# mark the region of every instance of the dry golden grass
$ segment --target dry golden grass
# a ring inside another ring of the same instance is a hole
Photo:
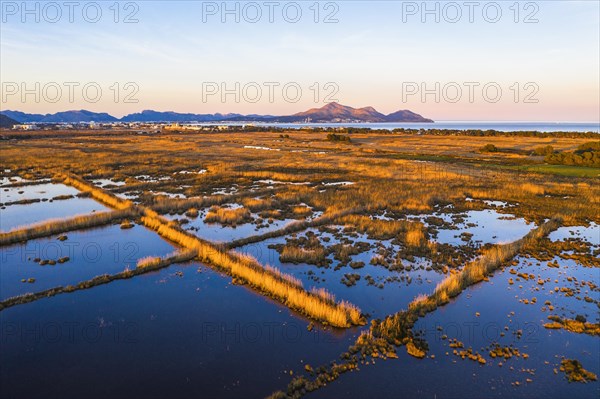
[[[496,244],[489,248],[483,250],[482,255],[477,259],[469,263],[458,273],[449,275],[437,285],[433,293],[425,299],[421,297],[411,304],[410,308],[418,314],[423,314],[429,312],[446,303],[452,298],[458,295],[466,288],[481,281],[487,276],[503,264],[514,257],[520,251],[524,248],[534,246],[538,240],[558,228],[562,222],[561,218],[555,217],[537,228],[531,231],[524,237],[511,243],[503,244]]]
[[[254,198],[246,198],[242,200],[243,207],[247,208],[253,212],[257,212],[265,210],[271,210],[277,207],[277,203],[274,199],[270,198],[266,199]]]
[[[283,211],[304,202],[315,210],[331,214],[358,210],[373,214],[387,211],[401,218],[407,214],[428,213],[450,204],[453,212],[486,209],[483,200],[505,201],[516,206],[497,210],[501,213],[509,213],[540,224],[557,213],[562,213],[565,225],[577,225],[600,221],[600,188],[597,179],[525,172],[519,167],[541,164],[541,158],[527,154],[537,147],[550,144],[559,151],[572,150],[589,139],[554,137],[479,137],[362,133],[352,135],[353,146],[340,146],[325,141],[327,132],[293,132],[292,140],[277,140],[277,134],[265,132],[235,135],[228,132],[209,134],[176,134],[168,132],[153,136],[131,135],[118,132],[39,132],[33,141],[20,134],[5,142],[0,153],[0,163],[22,176],[26,173],[35,178],[50,177],[57,171],[68,170],[87,178],[117,178],[128,183],[112,192],[126,192],[131,189],[157,191],[178,190],[193,198],[183,200],[161,199],[148,195],[141,201],[155,210],[136,208],[149,219],[145,223],[163,234],[198,252],[202,259],[292,308],[317,319],[344,325],[361,322],[360,312],[349,305],[337,302],[329,293],[304,290],[299,281],[270,267],[263,267],[254,260],[240,256],[181,232],[156,213],[184,212],[191,207],[199,208],[233,202],[244,204],[245,208],[273,211],[271,207],[280,204]],[[409,337],[416,313],[434,309],[457,295],[467,286],[479,281],[537,238],[533,235],[513,247],[507,246],[487,249],[481,257],[440,283],[432,295],[415,299],[401,317],[389,317],[372,329],[382,335],[363,334],[366,345],[349,354],[349,360],[368,352],[380,344],[401,337],[420,349]],[[379,225],[357,219],[357,224],[364,231],[380,237],[396,238],[410,246],[426,245],[433,250],[437,246],[427,242],[425,230],[407,226]],[[316,385],[299,384],[288,392],[295,394],[332,381],[343,371],[352,369],[352,361],[331,366],[328,372],[318,375]],[[195,170],[208,169],[206,175],[164,183],[137,182],[133,177],[144,173],[154,177],[171,176],[183,170]],[[236,241],[233,246],[287,234],[312,226],[314,222],[300,221],[277,231]],[[275,184],[273,189],[255,191],[253,184],[259,179],[271,179],[286,182],[310,182],[310,185]],[[231,187],[234,183],[239,189],[237,194],[202,197],[217,187]],[[477,150],[487,144],[493,144],[504,152],[483,155]],[[322,187],[321,181],[355,181],[351,186]],[[259,151],[243,149],[244,145],[276,147],[282,151]],[[98,193],[97,200],[121,206],[130,206]],[[335,217],[319,223],[335,222]]]
[[[373,219],[364,215],[350,215],[339,219],[342,224],[356,227],[359,232],[367,234],[369,238],[373,239],[384,240],[394,238],[398,238],[409,246],[416,247],[422,247],[428,243],[425,233],[424,225],[420,222],[405,220],[395,220]]]
[[[396,237],[400,232],[408,230],[411,222],[407,221],[392,221],[376,219],[372,219],[368,216],[362,215],[349,215],[344,217],[340,218],[339,222],[344,225],[354,226],[359,232],[367,234],[370,238],[384,240]]]
[[[323,247],[319,247],[306,249],[291,245],[285,245],[282,249],[280,253],[280,261],[286,263],[297,263],[319,264],[324,261],[327,254]]]
[[[344,209],[344,210],[327,213],[310,221],[302,220],[304,221],[294,221],[289,223],[281,229],[271,231],[266,233],[232,241],[227,246],[230,248],[234,248],[276,237],[284,236],[296,232],[304,230],[310,227],[316,227],[335,222],[342,217],[351,214],[362,211],[359,209]]]
[[[83,192],[89,193],[93,198],[113,208],[120,210],[130,208],[134,205],[131,201],[121,199],[112,194],[90,184],[75,176],[65,174],[56,176],[63,181],[65,185],[69,185]]]
[[[557,316],[550,316],[547,318],[553,321],[550,323],[545,323],[544,327],[548,329],[563,329],[575,333],[592,335],[596,336],[600,336],[600,323],[590,323],[586,321],[582,321],[571,319],[563,319]]]
[[[419,223],[412,223],[409,230],[405,233],[405,243],[409,245],[415,247],[420,247],[427,243],[427,242],[424,230],[423,225]]]
[[[312,214],[312,209],[307,206],[293,206],[291,210],[293,215],[296,217],[306,217]]]
[[[342,149],[325,141],[327,132],[294,132],[294,140],[276,141],[276,133],[260,132],[232,137],[230,132],[207,134],[177,134],[169,132],[154,136],[141,136],[112,132],[40,132],[35,141],[19,140],[27,135],[15,134],[17,140],[4,143],[0,159],[4,165],[22,175],[28,173],[38,177],[51,176],[53,172],[68,169],[81,176],[117,177],[130,183],[137,174],[146,174],[156,177],[169,176],[182,170],[208,169],[207,173],[194,178],[184,175],[171,187],[186,183],[198,197],[192,200],[167,200],[146,204],[161,212],[184,211],[193,206],[197,208],[230,202],[263,195],[247,191],[241,196],[213,196],[203,199],[201,194],[211,190],[210,182],[220,182],[226,186],[235,183],[246,189],[257,179],[272,179],[291,182],[347,180],[354,181],[356,185],[344,187],[329,187],[321,193],[315,186],[283,184],[273,185],[278,192],[275,200],[292,204],[303,202],[318,210],[336,210],[359,207],[369,210],[387,210],[408,213],[429,212],[439,203],[453,203],[458,207],[467,208],[464,198],[474,192],[478,198],[520,203],[514,211],[520,216],[539,222],[559,212],[565,214],[565,223],[574,224],[589,220],[600,221],[600,214],[594,209],[599,207],[600,187],[590,178],[573,178],[524,172],[513,168],[542,161],[537,157],[528,155],[528,151],[550,143],[558,151],[571,150],[591,139],[572,137],[477,137],[370,133],[353,135],[351,139],[359,145]],[[476,151],[489,142],[503,149],[514,149],[513,153],[498,153],[491,158]],[[273,147],[274,139],[281,151],[251,151],[241,148],[244,144]],[[129,189],[126,185],[113,190],[124,192]],[[128,162],[115,162],[122,157]],[[83,142],[87,151],[80,151]],[[302,150],[307,152],[291,152],[287,150]],[[312,151],[325,151],[318,155]]]
[[[363,322],[360,312],[356,307],[345,302],[334,302],[333,297],[306,291],[299,280],[287,275],[272,267],[266,268],[262,267],[254,258],[227,251],[188,233],[177,229],[174,224],[151,209],[135,205],[128,201],[124,201],[90,185],[77,177],[71,176],[63,180],[82,190],[91,192],[94,198],[102,199],[105,203],[120,209],[135,209],[137,213],[142,214],[141,221],[145,226],[155,231],[163,237],[187,249],[188,250],[163,259],[155,257],[141,260],[138,265],[139,269],[159,267],[164,264],[171,263],[175,260],[189,257],[193,254],[201,260],[224,270],[239,280],[243,281],[258,290],[280,301],[289,307],[311,317],[337,327],[346,327]],[[231,209],[221,208],[213,209],[214,213],[218,214],[219,210],[224,210],[219,216],[223,220],[230,220],[228,211],[233,211],[235,216],[241,211],[250,214],[246,208]]]
[[[245,223],[251,220],[251,214],[248,209],[243,207],[239,208],[223,208],[216,206],[212,206],[209,210],[206,215],[204,221],[207,223],[219,223],[225,225],[229,225],[234,226]]]
[[[467,264],[460,272],[451,274],[437,285],[432,294],[428,295],[419,295],[409,305],[407,311],[401,311],[387,317],[380,322],[373,323],[371,331],[375,336],[383,338],[398,345],[412,340],[412,328],[417,319],[445,304],[452,298],[460,294],[465,288],[478,282],[512,258],[520,251],[534,249],[541,239],[562,225],[560,217],[555,217],[530,232],[525,237],[508,244],[497,244],[483,252],[479,258]]]
[[[197,251],[194,249],[188,249],[186,250],[176,251],[171,254],[167,255],[163,257],[154,257],[150,256],[139,259],[135,267],[143,269],[146,268],[150,268],[154,269],[162,267],[175,263],[179,263],[191,260],[197,256]]]
[[[197,208],[191,207],[193,208],[189,208],[185,213],[186,216],[192,218],[197,218],[199,214],[199,212]]]
[[[242,176],[247,177],[258,180],[271,180],[279,182],[306,182],[305,178],[298,176],[294,174],[285,173],[270,171],[248,171],[242,173]]]
[[[414,357],[419,358],[424,358],[426,354],[426,352],[422,350],[415,346],[415,344],[411,341],[406,344],[407,353]]]
[[[576,382],[585,383],[597,380],[597,375],[583,368],[583,366],[578,360],[572,359],[562,359],[561,362],[560,371],[565,373],[567,378],[569,382]]]
[[[524,192],[536,195],[542,195],[545,193],[545,189],[542,187],[538,185],[530,183],[522,183],[518,189],[522,190]]]
[[[71,231],[101,226],[134,216],[135,212],[131,209],[124,209],[119,211],[100,212],[87,215],[82,215],[69,218],[48,220],[40,223],[27,226],[21,226],[5,233],[0,233],[0,246],[7,245],[66,232]]]
[[[161,236],[186,248],[196,250],[201,260],[224,270],[234,277],[249,284],[256,289],[278,300],[287,306],[317,320],[322,321],[337,327],[347,327],[351,325],[361,323],[360,311],[356,307],[344,302],[338,303],[306,291],[302,286],[299,280],[284,274],[272,267],[264,268],[253,258],[232,252],[226,252],[196,237],[175,229],[156,217],[144,216],[141,221],[148,227],[158,232]]]
[[[245,192],[228,195],[214,195],[206,197],[197,197],[184,199],[163,197],[154,197],[152,203],[147,205],[153,206],[151,207],[160,212],[173,212],[186,211],[191,208],[202,208],[210,206],[219,205],[229,202],[236,202],[239,200],[244,200],[245,196],[250,195],[256,196],[259,195],[271,194],[276,190],[272,189],[264,189],[249,192]],[[126,191],[126,186],[122,190]]]

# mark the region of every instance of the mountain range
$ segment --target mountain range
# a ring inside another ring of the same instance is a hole
[[[15,125],[19,124],[19,122],[2,114],[0,114],[0,128],[11,128]]]
[[[107,113],[97,113],[85,110],[58,112],[54,114],[30,114],[17,111],[5,110],[0,113],[20,123],[66,123],[89,122],[222,122],[232,121],[287,123],[307,122],[316,123],[355,122],[412,122],[429,123],[434,121],[408,110],[402,110],[386,115],[379,112],[372,107],[355,108],[334,103],[330,103],[320,108],[314,108],[288,116],[260,115],[223,114],[219,113],[211,114],[202,114],[167,112],[148,110],[127,115],[120,119],[112,116]]]

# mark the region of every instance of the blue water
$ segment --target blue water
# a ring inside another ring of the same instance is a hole
[[[78,215],[82,215],[89,214],[93,212],[107,211],[110,209],[90,198],[77,198],[51,202],[41,202],[23,205],[11,205],[2,210],[0,218],[0,231],[8,231],[15,228],[43,222],[52,219],[69,218]]]
[[[45,199],[51,199],[60,195],[76,195],[80,192],[72,187],[67,186],[63,184],[47,183],[28,186],[4,187],[0,187],[0,202],[4,203],[22,200]]]
[[[305,365],[320,366],[336,360],[367,326],[338,331],[317,325],[309,331],[309,320],[244,286],[233,285],[231,279],[195,261],[128,279],[5,309],[0,314],[0,397],[101,397],[181,397],[264,397],[277,389],[284,389],[293,376],[302,373]],[[520,281],[506,270],[496,272],[490,281],[469,288],[452,302],[419,320],[414,331],[423,330],[435,358],[415,359],[400,347],[398,359],[360,366],[360,372],[345,374],[337,381],[308,396],[313,397],[436,397],[440,398],[519,397],[599,397],[600,383],[569,384],[562,373],[554,374],[562,356],[580,360],[586,369],[600,375],[599,343],[596,337],[542,328],[550,313],[571,318],[580,313],[593,322],[598,322],[597,306],[581,299],[586,294],[598,302],[600,293],[581,285],[581,292],[570,298],[554,291],[554,286],[576,289],[582,281],[598,282],[597,268],[585,268],[571,260],[559,260],[560,268],[549,268],[547,263],[521,257],[516,271],[536,274],[535,280]],[[129,231],[114,225],[101,228],[68,233],[68,241],[61,242],[52,237],[1,248],[0,255],[0,298],[66,284],[73,284],[102,273],[114,273],[133,266],[139,257],[169,253],[173,246],[140,225]],[[310,265],[280,263],[278,253],[267,245],[286,242],[285,236],[242,247],[238,251],[255,256],[261,263],[274,265],[302,280],[306,287],[324,287],[341,299],[357,304],[373,319],[404,309],[417,294],[430,293],[443,275],[421,269],[395,273],[368,262],[376,254],[375,241],[361,235],[352,239],[371,243],[372,248],[352,258],[366,263],[362,269],[355,270],[347,266],[336,271],[332,266],[326,269]],[[447,340],[438,338],[443,333],[459,339],[481,353],[490,340],[489,332],[503,331],[505,325],[509,330],[500,341],[530,355],[529,359],[511,359],[502,366],[495,360],[483,365],[453,356]],[[468,228],[483,242],[512,239],[525,233],[530,227],[520,220],[499,220],[493,211],[472,211],[465,221],[479,224]],[[77,198],[69,200],[10,206],[2,211],[2,223],[17,221],[31,213],[36,221],[61,212],[74,213],[73,205],[90,198]],[[255,226],[249,223],[232,230],[202,223],[203,215],[191,222],[199,236],[226,240],[253,233]],[[582,237],[598,246],[596,224],[586,227],[560,229],[551,235],[551,239]],[[389,276],[411,276],[412,282],[393,281],[380,288],[366,284],[367,273],[379,283]],[[28,258],[37,256],[52,259],[69,255],[72,260],[63,264],[40,266]],[[350,289],[340,282],[343,273],[358,273],[362,278]],[[440,231],[438,239],[451,241],[462,230]],[[536,296],[538,302],[526,305],[519,300]],[[554,305],[552,312],[542,309],[547,299]],[[327,246],[337,242],[331,233],[321,233],[331,239]],[[36,278],[35,283],[21,283],[22,278]],[[515,339],[514,332],[521,328],[524,337]],[[308,276],[311,270],[320,280],[316,282]],[[469,336],[472,327],[477,335]],[[381,242],[388,248],[390,240]],[[519,387],[510,384],[519,380]]]
[[[455,398],[597,398],[600,392],[598,381],[586,384],[569,383],[562,372],[554,373],[554,369],[559,369],[562,357],[580,360],[586,369],[598,374],[600,370],[600,361],[597,355],[600,350],[600,343],[597,337],[560,330],[550,330],[543,327],[549,314],[572,318],[578,313],[585,315],[590,322],[598,322],[598,312],[595,304],[553,293],[554,286],[575,288],[575,284],[566,279],[571,276],[584,281],[597,281],[597,271],[591,268],[584,268],[572,261],[559,260],[560,268],[555,269],[527,258],[520,258],[520,264],[514,268],[519,272],[533,273],[552,280],[540,287],[536,279],[516,281],[514,285],[508,285],[508,278],[516,280],[516,276],[508,272],[508,268],[498,272],[487,282],[472,286],[447,305],[417,321],[414,331],[422,331],[429,345],[428,357],[421,361],[409,356],[403,347],[398,350],[399,359],[382,361],[361,368],[360,372],[343,375],[339,380],[307,396],[307,398],[358,397],[396,398],[402,397]],[[491,359],[485,347],[495,342],[518,348],[520,352],[528,354],[530,358]],[[465,349],[470,347],[488,360],[485,365],[453,355],[453,350],[443,335],[461,340]],[[522,304],[519,299],[537,297],[537,304]],[[543,310],[545,300],[550,300],[554,307],[553,311]],[[598,291],[587,294],[598,300]],[[522,332],[522,336],[514,335],[518,330]],[[518,381],[519,385],[511,384]]]
[[[280,262],[279,253],[274,249],[268,247],[272,244],[285,244],[286,238],[280,237],[246,245],[237,249],[237,251],[255,257],[260,263],[274,266],[286,273],[292,275],[302,281],[305,288],[324,288],[334,295],[339,300],[344,300],[356,305],[364,312],[375,318],[381,318],[405,308],[418,294],[431,291],[444,276],[436,271],[426,271],[427,262],[418,259],[414,264],[410,264],[414,269],[410,271],[391,271],[381,266],[374,266],[369,263],[372,257],[376,256],[377,250],[373,244],[380,242],[387,247],[393,246],[390,240],[380,241],[369,239],[365,234],[359,234],[357,241],[368,242],[374,246],[368,251],[352,256],[352,261],[361,261],[365,263],[364,268],[354,269],[347,265],[335,271],[338,261],[329,256],[333,261],[329,267],[325,268],[303,263],[299,264],[286,263]],[[359,274],[361,278],[354,286],[348,287],[342,283],[341,279],[345,273]],[[339,242],[331,233],[320,233],[314,229],[308,229],[323,237],[327,237],[331,240],[324,245],[328,247]],[[369,284],[366,277],[370,275],[377,284],[384,283],[382,288]],[[385,282],[388,277],[411,279],[409,284],[406,280]],[[312,279],[309,272],[313,272],[319,281]],[[404,263],[409,266],[409,261]]]
[[[400,128],[409,129],[440,129],[463,130],[493,130],[506,132],[511,131],[533,131],[548,132],[567,131],[572,132],[600,132],[600,123],[596,122],[496,122],[471,121],[441,121],[433,123],[324,123],[320,124],[302,123],[251,123],[257,126],[271,126],[283,128],[302,128],[306,127],[319,128],[326,128],[349,127],[360,128],[383,129],[391,130]],[[236,126],[244,125],[246,123],[238,123],[226,122],[225,125]],[[213,123],[199,124],[200,125],[216,125]]]
[[[296,315],[288,309],[244,287],[231,284],[231,279],[197,263],[176,265],[163,270],[69,294],[65,294],[0,311],[0,365],[0,397],[31,398],[260,398],[284,387],[290,378],[290,369],[296,374],[303,370],[305,364],[320,365],[334,359],[356,339],[359,329],[339,331],[317,327],[309,332],[307,328],[309,321]]]
[[[175,250],[173,246],[152,231],[141,226],[137,226],[132,229],[122,230],[118,224],[95,229],[67,232],[68,240],[59,242],[56,235],[15,245],[0,248],[0,300],[25,293],[41,291],[58,286],[73,285],[103,274],[112,274],[122,272],[127,268],[135,269],[138,259],[149,256],[163,256]],[[56,260],[69,256],[69,262],[52,265],[40,265],[33,259]],[[22,279],[35,278],[35,283],[22,282]]]

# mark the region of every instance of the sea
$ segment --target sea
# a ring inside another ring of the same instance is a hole
[[[591,132],[600,133],[600,122],[510,122],[500,121],[496,122],[484,121],[438,121],[433,123],[268,123],[252,122],[248,123],[241,122],[201,123],[197,125],[213,125],[217,124],[233,126],[238,126],[250,124],[256,126],[269,126],[290,129],[296,129],[309,127],[314,128],[336,128],[345,127],[379,129],[393,130],[401,128],[408,129],[422,129],[426,130],[435,129],[466,130],[493,130],[507,132],[511,131],[568,132]]]

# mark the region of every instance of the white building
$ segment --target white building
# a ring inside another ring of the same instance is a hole
[[[13,126],[13,130],[38,130],[40,129],[37,125],[33,124],[18,124],[20,125],[15,125]]]

